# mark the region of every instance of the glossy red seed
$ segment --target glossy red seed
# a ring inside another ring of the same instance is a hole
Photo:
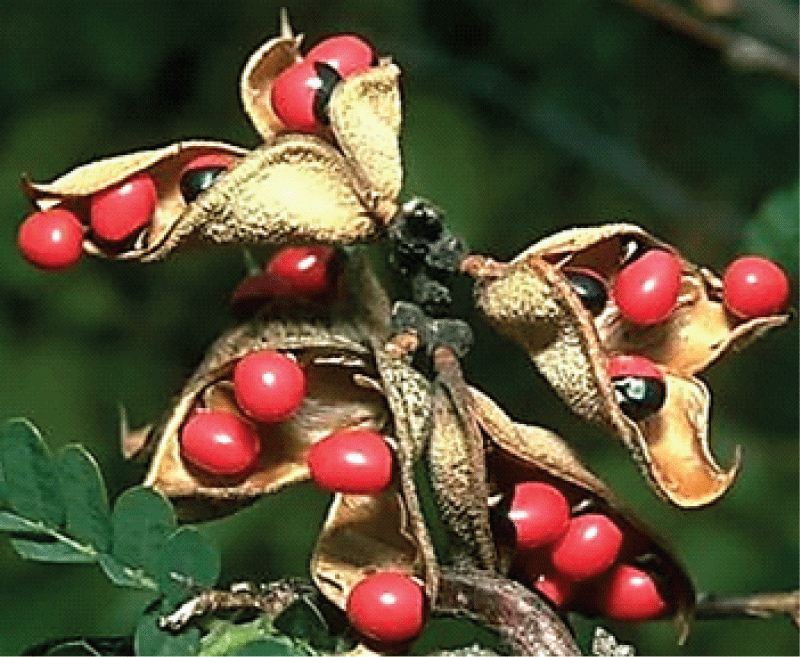
[[[255,310],[267,300],[282,297],[287,298],[292,296],[292,288],[282,278],[262,272],[247,277],[239,283],[232,294],[231,303],[235,310],[247,312]]]
[[[391,482],[393,470],[393,457],[392,452],[383,436],[378,432],[367,430],[343,430],[332,434],[311,446],[307,458],[312,480],[322,489],[332,492],[371,495],[378,494],[387,488]]]
[[[269,423],[286,420],[294,414],[302,402],[307,392],[307,383],[305,373],[295,359],[281,352],[270,350],[261,350],[249,354],[239,360],[234,369],[233,378],[235,396],[239,406],[248,416],[260,422]]]
[[[731,313],[741,319],[748,319],[779,314],[785,312],[789,304],[790,286],[787,275],[777,264],[767,259],[755,256],[743,256],[731,262],[723,274],[723,296],[725,305]]]
[[[570,521],[570,507],[564,495],[552,485],[542,482],[524,482],[515,486],[510,510],[508,515],[515,527],[517,547],[521,549],[532,549],[553,543],[566,532]]]
[[[599,575],[610,567],[618,556],[622,543],[623,536],[621,531],[609,517],[599,513],[590,513],[572,518],[566,533],[551,549],[551,562],[556,571],[563,576],[574,581],[580,581]]]
[[[329,291],[333,283],[332,278],[331,263],[336,251],[330,246],[313,246],[285,247],[278,251],[270,260],[265,269],[266,274],[282,279],[293,294],[309,297],[321,295]]]
[[[556,609],[565,610],[570,602],[574,588],[574,583],[560,575],[549,570],[548,572],[542,573],[531,579],[533,588],[547,598]]]
[[[611,379],[626,377],[633,377],[653,379],[660,381],[664,380],[663,373],[652,361],[645,357],[634,355],[615,355],[608,358],[608,374]]]
[[[319,124],[314,112],[314,104],[316,92],[321,88],[321,81],[313,66],[312,60],[305,59],[286,68],[273,80],[270,91],[270,100],[273,111],[288,130],[307,133],[312,133],[318,130]]]
[[[90,222],[94,236],[100,240],[108,242],[119,242],[127,239],[149,224],[152,219],[157,203],[157,192],[154,180],[148,174],[138,174],[115,186],[97,193],[90,200]]]
[[[20,226],[17,237],[18,249],[26,260],[40,269],[51,270],[65,269],[77,263],[82,255],[83,230],[80,221],[74,213],[63,208],[54,208],[49,210],[37,212],[28,216]]]
[[[232,167],[236,161],[236,157],[232,155],[221,153],[205,153],[196,157],[188,162],[181,171],[181,175],[188,173],[186,172],[208,169],[228,169]]]
[[[651,249],[622,269],[618,274],[613,285],[613,296],[615,304],[623,317],[634,324],[647,326],[659,323],[667,319],[675,308],[680,290],[681,278],[681,265],[676,256],[664,250],[658,249]]]
[[[604,579],[598,602],[599,612],[606,617],[613,620],[637,622],[655,619],[663,615],[667,609],[667,603],[659,592],[652,577],[644,571],[636,567],[624,564],[619,564],[614,567]]]
[[[188,419],[181,430],[180,441],[182,457],[189,463],[211,474],[227,476],[244,474],[251,469],[257,461],[261,447],[259,436],[244,420],[231,413],[219,411],[198,411]]]
[[[345,78],[355,73],[363,72],[372,66],[374,55],[372,47],[362,39],[354,35],[343,34],[328,38],[320,42],[309,51],[306,58],[313,62],[324,62],[336,70],[341,77]]]
[[[392,644],[405,643],[415,638],[422,630],[425,620],[425,597],[421,586],[413,579],[405,574],[393,572],[379,572],[363,578],[351,591],[346,604],[346,612],[349,621],[357,631],[365,636],[382,643]]]

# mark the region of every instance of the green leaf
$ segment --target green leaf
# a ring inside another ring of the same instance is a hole
[[[45,527],[43,523],[36,521],[34,522],[8,511],[0,511],[0,531],[15,533],[49,535],[49,530]]]
[[[262,656],[264,655],[279,656],[310,655],[311,653],[294,644],[289,638],[276,637],[275,638],[261,639],[246,644],[240,647],[230,654],[240,656]]]
[[[94,459],[82,445],[72,444],[64,447],[57,456],[56,463],[66,507],[66,532],[78,540],[93,546],[99,551],[106,552],[111,549],[112,537],[111,517],[106,489],[99,469]]]
[[[158,558],[168,538],[176,529],[177,523],[172,506],[164,497],[151,488],[138,486],[127,490],[117,499],[112,515],[113,538],[112,555],[122,563],[133,568],[140,568],[149,574],[156,572]]]
[[[92,548],[71,541],[67,542],[54,538],[47,540],[12,538],[10,542],[19,555],[26,559],[45,562],[68,563],[91,563],[97,560],[97,555]]]
[[[0,466],[5,482],[5,493],[9,506],[20,515],[31,520],[39,520],[53,528],[58,528],[63,524],[65,517],[65,510],[58,479],[53,461],[49,450],[35,426],[25,419],[15,419],[6,422],[0,429]]]
[[[238,651],[248,645],[264,641],[269,642],[276,637],[275,630],[267,616],[262,615],[250,622],[239,623],[217,620],[212,623],[209,632],[202,638],[200,654],[209,657],[238,654]],[[280,652],[276,653],[270,652],[265,649],[261,654],[287,654]]]
[[[99,554],[97,561],[106,575],[115,585],[134,588],[157,590],[158,587],[155,581],[144,573],[141,569],[133,569],[121,563],[109,554]]]
[[[159,587],[169,602],[179,603],[191,593],[191,586],[198,586],[202,588],[210,588],[216,583],[220,572],[221,558],[217,549],[206,541],[195,527],[183,527],[172,534],[167,541],[157,563],[155,574]]]
[[[333,633],[322,613],[314,604],[312,600],[302,599],[291,606],[273,621],[274,628],[284,635],[289,636],[296,640],[300,640],[323,652],[336,652],[342,638]]]
[[[200,644],[200,630],[194,627],[186,628],[181,632],[176,634],[162,630],[158,625],[158,620],[161,615],[157,609],[140,617],[134,636],[134,650],[136,655],[198,655]]]

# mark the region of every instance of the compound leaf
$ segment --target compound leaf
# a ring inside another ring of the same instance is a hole
[[[182,527],[172,534],[166,542],[157,563],[155,575],[160,589],[168,601],[177,603],[186,598],[192,591],[192,587],[210,588],[215,584],[220,572],[221,558],[217,549],[206,541],[195,527]]]
[[[41,540],[25,538],[12,538],[10,542],[19,555],[26,559],[45,562],[68,563],[91,563],[97,560],[97,553],[89,546],[85,546],[70,540],[66,540],[62,537],[50,537]]]
[[[5,494],[9,506],[22,517],[41,522],[52,528],[58,528],[63,524],[65,517],[65,508],[54,463],[49,449],[43,441],[37,428],[27,420],[21,418],[7,421],[0,429],[0,468],[5,484]]]
[[[140,568],[150,574],[156,572],[158,558],[168,538],[176,529],[177,523],[173,508],[164,497],[152,489],[144,486],[139,486],[126,490],[117,500],[112,513],[113,540],[112,555],[123,564],[135,569]]]
[[[157,586],[154,580],[148,576],[140,569],[131,568],[123,564],[119,561],[109,554],[100,554],[97,559],[98,563],[108,578],[116,585],[125,587],[156,590]]]
[[[21,533],[31,535],[48,535],[49,532],[42,522],[29,520],[11,512],[5,511],[0,511],[0,531],[14,533]]]
[[[65,446],[57,456],[56,463],[66,507],[66,532],[77,540],[94,546],[98,551],[107,552],[111,547],[112,535],[111,518],[106,490],[100,471],[94,459],[83,446],[75,444]]]

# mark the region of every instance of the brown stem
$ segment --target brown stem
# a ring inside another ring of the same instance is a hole
[[[789,616],[796,626],[800,626],[800,592],[796,590],[788,592],[770,592],[739,596],[726,597],[709,594],[699,596],[694,618],[702,620],[745,617],[766,618],[774,615],[783,614]]]
[[[469,617],[498,632],[502,640],[511,648],[512,654],[537,656],[580,655],[580,651],[569,629],[553,610],[534,593],[518,583],[487,571],[452,569],[443,568],[435,607],[435,611]]]
[[[744,68],[767,71],[785,78],[797,84],[800,77],[800,69],[797,58],[749,35],[737,32],[717,24],[706,22],[691,15],[666,0],[617,0],[639,11],[653,17],[667,26],[692,38],[702,44],[721,51],[732,62]]]

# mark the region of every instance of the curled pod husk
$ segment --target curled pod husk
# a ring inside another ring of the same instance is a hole
[[[328,109],[329,125],[322,128],[319,133],[323,138],[338,147],[359,174],[368,182],[373,204],[382,209],[381,216],[387,219],[392,217],[397,209],[395,204],[402,182],[402,172],[399,142],[402,113],[399,85],[400,68],[387,57],[381,57],[377,64],[368,70],[348,76],[336,84],[330,98]],[[270,100],[272,83],[286,68],[302,60],[301,48],[302,35],[294,35],[284,15],[282,21],[280,36],[265,43],[250,56],[242,73],[240,88],[242,104],[256,129],[266,141],[288,130],[273,110]]]
[[[74,210],[85,224],[84,250],[93,255],[145,261],[159,260],[183,244],[195,242],[236,243],[321,242],[341,245],[373,239],[395,215],[402,177],[399,137],[401,114],[398,67],[386,58],[376,66],[337,82],[328,105],[330,124],[324,133],[312,135],[288,132],[273,114],[268,102],[272,78],[299,58],[299,39],[286,34],[268,42],[250,58],[240,80],[245,110],[265,142],[252,151],[219,142],[193,141],[176,143],[163,148],[112,157],[83,165],[47,184],[23,180],[23,189],[39,210],[61,205]],[[150,222],[127,239],[113,244],[95,237],[87,217],[92,196],[120,184],[136,174],[148,174],[155,182],[157,201]],[[181,176],[188,164],[201,155],[217,155],[225,170],[190,199],[181,193]]]
[[[711,272],[687,261],[673,248],[633,225],[616,224],[562,231],[535,244],[508,263],[499,263],[480,256],[469,256],[461,268],[476,279],[476,302],[484,314],[499,330],[522,345],[547,380],[575,413],[610,430],[629,448],[658,493],[679,507],[696,507],[713,503],[730,488],[739,466],[739,451],[728,469],[719,466],[711,453],[708,437],[709,393],[704,384],[694,376],[728,351],[739,349],[766,331],[787,322],[788,314],[741,320],[728,313],[723,304],[720,280]],[[568,277],[570,272],[590,271],[610,291],[618,274],[626,264],[648,249],[660,249],[672,254],[680,264],[680,284],[676,307],[666,320],[651,326],[635,326],[621,314],[610,293],[601,308],[587,309]],[[630,353],[650,359],[665,381],[666,399],[658,412],[638,420],[624,414],[617,401],[608,370],[609,358]]]
[[[340,430],[365,429],[386,435],[394,455],[395,471],[390,487],[376,495],[336,494],[313,555],[311,571],[322,592],[343,609],[351,587],[376,568],[400,569],[424,582],[429,596],[435,595],[436,577],[435,556],[417,498],[412,470],[430,430],[430,384],[403,359],[382,348],[388,337],[388,306],[386,298],[361,257],[347,258],[338,279],[336,294],[323,305],[295,298],[292,304],[265,305],[258,315],[222,335],[213,345],[163,420],[151,428],[122,436],[128,457],[150,457],[145,483],[171,498],[184,519],[226,514],[264,494],[275,492],[290,484],[309,479],[308,452],[313,444]],[[251,419],[237,405],[232,376],[237,361],[265,348],[292,355],[304,370],[308,391],[296,412],[283,422],[263,423]],[[187,462],[182,455],[181,430],[189,418],[201,408],[232,413],[257,431],[263,448],[254,467],[236,476],[213,475]]]
[[[487,395],[473,388],[471,392],[471,410],[488,443],[486,465],[490,493],[494,501],[510,500],[516,484],[527,481],[544,481],[558,488],[566,497],[572,508],[600,513],[610,517],[623,534],[623,545],[618,562],[634,563],[653,576],[667,605],[663,615],[675,618],[680,638],[685,637],[693,612],[696,597],[692,582],[682,566],[657,537],[623,506],[608,486],[588,469],[558,435],[544,428],[516,423]],[[500,530],[495,533],[498,552],[513,551],[513,540]],[[515,570],[519,566],[512,558],[510,575],[515,578],[519,576]],[[576,611],[590,613],[596,611],[590,606],[581,609],[579,602]]]

